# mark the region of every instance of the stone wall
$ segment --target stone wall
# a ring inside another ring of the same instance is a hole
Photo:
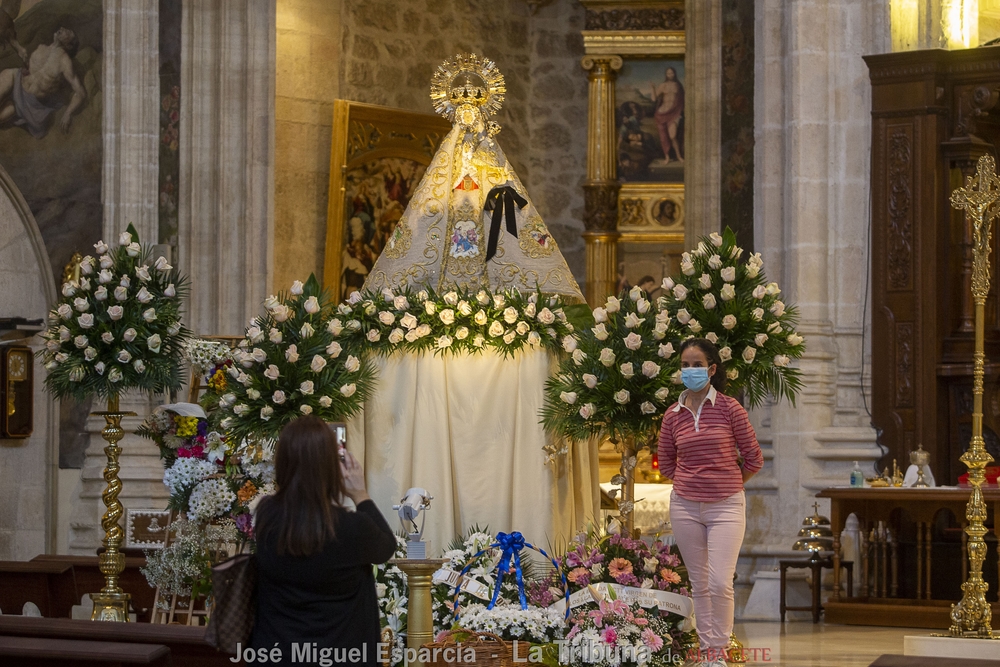
[[[397,3],[390,0],[344,0],[340,98],[428,113],[433,111],[429,97],[430,80],[437,65],[459,52],[471,52],[491,58],[505,76],[507,91],[506,100],[496,119],[504,129],[498,140],[521,179],[528,183],[528,137],[527,111],[530,100],[530,69],[529,20],[527,5],[520,0],[499,0],[489,3],[473,3],[468,0],[428,0],[424,2]]]
[[[435,66],[460,51],[472,51],[493,59],[505,76],[508,96],[497,119],[504,128],[498,139],[562,249],[577,279],[582,282],[585,271],[582,232],[582,193],[580,184],[585,172],[587,92],[586,76],[578,63],[582,53],[583,8],[574,0],[557,0],[532,16],[522,0],[504,0],[486,5],[460,0],[428,0],[426,4],[352,0],[319,4],[308,0],[277,0],[277,44],[275,207],[275,290],[311,273],[322,274],[325,245],[331,135],[332,101],[337,98],[432,113],[428,87]]]
[[[530,141],[528,149],[529,177],[521,176],[535,204],[560,247],[578,282],[583,285],[586,273],[584,243],[582,236],[584,206],[582,184],[586,174],[588,91],[587,74],[579,64],[584,52],[581,31],[584,26],[584,8],[575,0],[558,0],[540,9],[530,18],[531,40],[530,99],[528,105],[528,125]]]
[[[0,560],[28,560],[55,547],[55,506],[59,499],[54,484],[57,471],[58,439],[56,406],[43,387],[45,373],[40,360],[36,357],[34,371],[34,409],[33,434],[27,439],[0,439],[0,541]],[[27,204],[7,172],[0,167],[0,264],[0,317],[44,318],[57,294],[41,235]],[[41,349],[42,340],[37,337],[22,341],[36,350]]]
[[[325,246],[333,101],[337,99],[340,86],[340,60],[341,2],[316,2],[312,0],[277,0],[276,24],[275,139],[275,262],[273,290],[287,289],[295,279],[305,280],[311,272],[322,278]]]

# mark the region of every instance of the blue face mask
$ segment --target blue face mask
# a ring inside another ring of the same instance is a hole
[[[681,378],[684,385],[689,389],[693,391],[698,391],[702,389],[708,384],[709,380],[708,369],[705,367],[690,367],[681,369]]]

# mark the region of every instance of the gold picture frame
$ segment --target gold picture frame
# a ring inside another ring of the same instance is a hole
[[[615,80],[616,134],[616,156],[620,186],[618,201],[616,286],[618,291],[640,284],[652,298],[660,296],[662,279],[679,271],[680,256],[684,249],[685,214],[684,163],[676,159],[683,156],[684,118],[688,112],[684,101],[685,61],[682,38],[661,42],[644,52],[635,49],[622,53],[623,65]],[[652,122],[654,99],[649,96],[656,84],[656,77],[669,69],[679,84],[681,110],[675,140],[666,139]],[[625,155],[636,157],[623,146],[626,108],[644,105],[644,113],[633,119],[633,130],[643,137],[642,153],[647,153],[651,147],[656,155],[656,169],[643,167],[636,173],[628,173],[623,161]],[[672,144],[661,145],[666,140]]]
[[[442,140],[451,128],[451,124],[440,116],[337,99],[334,104],[327,225],[323,283],[335,301],[339,301],[358,288],[404,211],[409,199]]]
[[[619,192],[618,203],[618,223],[616,287],[617,291],[636,285],[642,285],[650,296],[655,297],[662,295],[660,285],[664,277],[677,275],[680,267],[680,256],[685,250],[685,208],[684,185],[680,183],[623,183]],[[650,276],[654,283],[652,287],[647,283]]]

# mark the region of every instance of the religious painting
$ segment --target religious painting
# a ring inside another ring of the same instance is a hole
[[[55,283],[61,285],[74,253],[86,254],[102,233],[103,218],[102,189],[103,159],[102,109],[103,9],[102,0],[0,0],[0,164],[20,191],[39,228]],[[59,468],[82,468],[90,439],[86,427],[91,401],[60,400]]]
[[[103,217],[101,196],[103,147],[101,92],[102,88],[103,4],[100,0],[0,0],[0,162],[21,192],[38,224],[57,285],[74,252],[86,252],[101,233]]]
[[[362,288],[374,263],[396,231],[396,227],[439,144],[452,126],[439,116],[346,101],[336,101],[334,111],[326,249],[324,264],[324,285],[336,299],[343,299]],[[462,237],[454,241],[459,249],[470,239]]]
[[[411,159],[396,157],[385,157],[365,162],[347,170],[344,176],[345,188],[346,218],[345,241],[342,253],[341,278],[341,294],[346,297],[363,286],[365,280],[375,261],[390,238],[409,201],[412,192],[423,175],[426,165]]]
[[[617,77],[615,86],[616,124],[616,148],[619,180],[625,183],[640,182],[683,183],[685,96],[685,61],[674,56],[666,58],[640,59],[626,59]]]

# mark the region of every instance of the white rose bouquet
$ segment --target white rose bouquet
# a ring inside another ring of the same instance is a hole
[[[265,303],[265,314],[253,319],[233,356],[235,361],[226,371],[229,376],[226,392],[220,397],[219,406],[226,415],[221,424],[232,441],[274,441],[284,426],[298,416],[313,414],[328,422],[342,421],[357,413],[373,388],[374,370],[364,356],[355,356],[345,349],[337,339],[342,327],[334,309],[315,277],[311,276],[305,284],[296,280],[288,294],[268,297]]]
[[[735,395],[744,390],[749,407],[760,405],[768,393],[793,402],[802,385],[800,371],[790,366],[790,361],[801,357],[804,351],[804,339],[795,331],[798,315],[796,307],[784,303],[778,283],[767,282],[760,253],[752,254],[745,263],[740,261],[743,250],[737,245],[734,232],[728,227],[722,235],[715,233],[703,238],[694,251],[682,253],[681,276],[663,279],[663,288],[667,296],[661,298],[684,338],[695,336],[706,338],[718,346],[727,372],[727,393]]]
[[[676,350],[679,341],[669,312],[656,308],[641,288],[637,287],[617,297],[609,297],[605,305],[594,310],[594,326],[563,342],[567,354],[558,371],[547,381],[545,401],[541,414],[543,423],[548,430],[572,439],[584,439],[593,435],[605,435],[619,441],[632,437],[637,442],[644,442],[655,434],[665,409],[680,392],[672,377],[677,365]]]
[[[573,326],[567,319],[567,305],[561,297],[544,295],[538,292],[525,295],[515,290],[501,292],[454,290],[439,294],[430,289],[415,291],[407,288],[397,293],[387,289],[380,292],[354,292],[348,301],[339,305],[332,326],[332,333],[346,349],[389,354],[398,350],[421,352],[432,351],[436,354],[465,352],[476,353],[489,348],[508,356],[523,348],[558,350],[564,339],[574,331]]]
[[[49,327],[45,334],[45,349],[41,352],[47,371],[45,385],[56,398],[70,396],[80,399],[95,395],[101,398],[113,398],[130,389],[158,392],[179,388],[182,383],[182,347],[190,332],[181,325],[181,303],[187,292],[187,281],[162,257],[152,261],[150,247],[140,245],[134,226],[129,225],[114,248],[102,241],[95,244],[96,256],[85,256],[81,262],[79,279],[63,283],[61,299],[49,314]]]

